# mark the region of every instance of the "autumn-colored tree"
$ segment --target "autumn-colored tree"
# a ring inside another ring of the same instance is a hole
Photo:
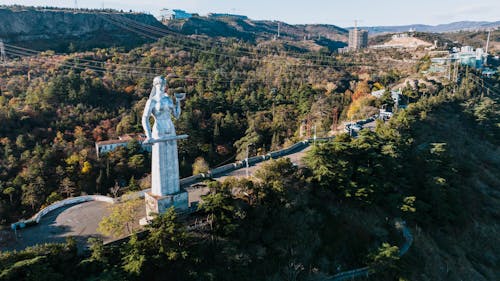
[[[193,170],[193,175],[196,175],[202,173],[207,173],[209,170],[209,166],[208,164],[203,157],[197,157],[195,160],[195,161],[192,166]]]
[[[116,204],[110,205],[110,215],[102,219],[99,225],[97,230],[101,233],[107,236],[111,236],[116,238],[127,234],[131,234],[133,230],[133,225],[138,222],[139,216],[139,210],[143,205],[143,200],[137,199]]]
[[[360,81],[356,86],[356,88],[352,97],[353,101],[357,100],[364,96],[365,96],[371,93],[370,87],[368,83],[368,81],[364,80],[365,81]]]

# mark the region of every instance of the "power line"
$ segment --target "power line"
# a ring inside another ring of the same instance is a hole
[[[117,25],[128,30],[139,34],[154,40],[164,37],[168,35],[180,36],[182,35],[170,30],[157,27],[139,22],[117,14],[111,13],[98,13],[102,18],[109,22]],[[286,56],[302,59],[306,59],[315,63],[306,64],[306,66],[317,67],[336,67],[359,66],[373,66],[373,64],[361,63],[340,63],[337,61],[310,58],[312,57],[310,55],[281,51],[280,54]],[[238,56],[221,53],[217,53],[196,48],[182,44],[169,41],[168,43],[184,48],[206,53],[217,56],[240,59],[243,56]],[[237,50],[236,52],[252,56],[261,55],[270,55],[268,54],[264,54],[257,52],[258,53],[247,51]],[[253,57],[248,59],[256,61],[260,61],[264,57]],[[190,43],[198,44],[200,42],[194,41],[190,41]],[[286,57],[277,57],[281,59],[286,59]],[[105,17],[104,15],[109,15],[109,17]],[[321,63],[327,64],[323,66]],[[337,65],[333,65],[334,62]]]
[[[83,70],[87,70],[87,69],[104,74],[109,73],[123,74],[134,75],[140,75],[153,77],[155,74],[136,71],[112,70],[106,69],[101,67],[85,64],[81,64],[75,61],[71,62],[62,61],[57,59],[53,57],[45,57],[43,58],[35,56],[33,54],[19,50],[7,49],[7,55],[12,55],[16,57],[29,57],[34,60],[41,62],[50,62],[55,65],[59,65],[63,67],[76,69]]]
[[[108,65],[117,67],[130,68],[134,68],[149,70],[155,70],[162,71],[165,69],[161,68],[151,67],[147,67],[139,66],[131,64],[123,64],[107,62],[103,61],[93,60],[75,57],[69,59],[92,63],[99,64],[103,66]],[[8,44],[5,44],[5,46],[14,49],[26,52],[29,53],[33,53],[30,55],[40,55],[42,52],[17,46],[12,45]]]
[[[111,73],[119,74],[138,75],[147,76],[151,78],[156,76],[158,73],[148,73],[136,71],[131,71],[111,70],[86,64],[78,64],[78,62],[69,62],[59,61],[54,58],[41,58],[34,56],[30,53],[24,52],[17,50],[8,50],[7,55],[12,55],[16,57],[30,57],[30,58],[40,62],[47,62],[47,60],[55,65],[60,65],[61,67],[82,70],[92,70],[92,71],[104,74]],[[241,79],[236,78],[232,79],[220,79],[216,81],[220,83],[243,82],[272,82],[272,80],[264,79]],[[204,76],[187,76],[183,77],[178,77],[178,79],[193,80],[211,81],[214,79],[212,77]]]
[[[134,69],[133,73],[149,75],[153,75],[152,74],[139,71],[135,71],[136,68],[152,71],[164,71],[164,68],[159,68],[143,67],[127,64],[116,64],[93,60],[78,58],[70,58],[77,63],[101,73],[108,72],[119,73],[123,73],[130,74],[130,71],[122,70],[113,70],[98,66],[80,63],[80,61],[85,62],[98,64],[103,66],[107,64],[117,67],[130,68]],[[18,52],[17,54],[24,56],[32,56],[41,54],[41,52],[34,50],[17,46],[6,44],[6,46]],[[220,80],[218,81],[224,83],[233,82],[244,81],[253,82],[251,81],[259,82],[270,81],[266,79],[230,79],[228,80]],[[206,80],[210,78],[205,76],[199,77],[187,76],[183,79],[200,80]],[[297,64],[291,64],[285,65],[288,67],[296,67],[313,66],[311,65],[304,65],[299,63]],[[206,70],[204,71],[198,71],[198,72],[210,73]],[[248,73],[240,73],[239,74],[245,75]]]

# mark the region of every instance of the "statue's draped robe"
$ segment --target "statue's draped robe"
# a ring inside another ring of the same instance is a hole
[[[151,177],[152,195],[157,196],[162,196],[174,194],[180,191],[179,176],[179,166],[178,159],[177,140],[173,139],[154,143],[152,149],[152,173]],[[177,118],[180,114],[180,108],[174,105],[171,98],[163,94],[160,99],[151,99],[147,102],[144,114],[149,117],[149,115],[154,116],[155,120],[152,130],[152,139],[156,140],[168,137],[176,137],[176,132],[171,117],[171,113]]]

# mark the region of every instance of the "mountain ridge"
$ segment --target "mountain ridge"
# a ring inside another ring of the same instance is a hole
[[[440,33],[455,32],[467,30],[474,30],[495,29],[500,27],[500,21],[488,22],[490,21],[460,21],[443,24],[434,25],[418,24],[403,25],[391,26],[363,26],[359,28],[370,31],[368,33],[375,34],[385,33],[404,32],[413,29],[420,32],[429,32]],[[346,29],[351,29],[354,27],[350,27]]]

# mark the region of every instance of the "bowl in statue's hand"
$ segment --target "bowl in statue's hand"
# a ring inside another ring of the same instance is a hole
[[[185,99],[186,95],[186,93],[175,93],[175,96],[177,100],[181,100]]]

